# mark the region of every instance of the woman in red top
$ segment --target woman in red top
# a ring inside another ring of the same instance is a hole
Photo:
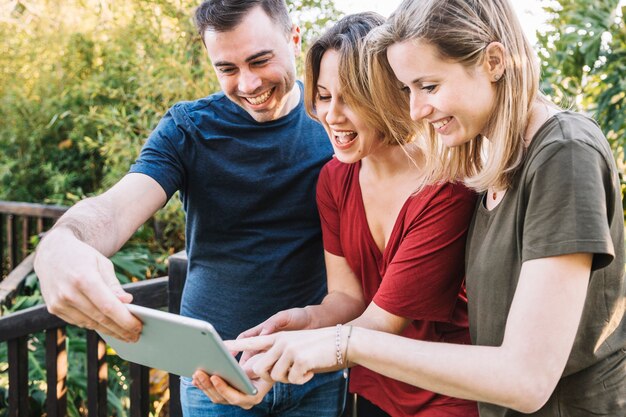
[[[321,304],[281,312],[241,335],[245,337],[285,330],[318,328],[343,323],[405,336],[414,339],[470,344],[464,283],[464,255],[466,234],[475,203],[475,194],[461,184],[447,183],[426,186],[422,169],[423,156],[408,125],[389,128],[383,121],[370,96],[367,75],[360,67],[359,49],[367,33],[383,22],[383,18],[373,12],[346,16],[323,35],[309,50],[306,62],[305,104],[310,115],[325,127],[335,151],[335,157],[322,169],[317,186],[317,198],[322,227],[328,282],[328,294]],[[381,375],[358,365],[351,370],[350,390],[368,401],[359,402],[361,416],[477,416],[476,403],[433,393]],[[238,394],[216,377],[206,378],[199,374],[193,381],[215,400],[248,405],[250,400]],[[281,379],[282,375],[272,375],[272,379]],[[346,334],[338,329],[338,337]]]

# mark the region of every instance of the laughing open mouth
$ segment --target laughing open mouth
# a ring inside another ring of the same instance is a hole
[[[253,105],[259,105],[264,103],[268,101],[274,90],[274,88],[271,89],[255,97],[243,97],[247,102]]]
[[[333,136],[336,143],[340,146],[344,146],[349,144],[355,140],[357,136],[357,132],[353,131],[333,131]]]

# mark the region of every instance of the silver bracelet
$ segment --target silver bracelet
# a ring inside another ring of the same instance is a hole
[[[335,340],[336,350],[337,364],[339,365],[343,365],[343,357],[341,349],[341,330],[342,324],[337,324],[336,327],[336,335]]]
[[[346,380],[348,377],[348,370],[349,366],[348,355],[348,351],[350,339],[352,333],[353,327],[354,326],[350,325],[348,334],[346,342],[345,357],[345,366],[343,370],[343,376]]]

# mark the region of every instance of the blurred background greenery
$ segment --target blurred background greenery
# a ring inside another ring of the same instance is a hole
[[[537,49],[542,65],[542,89],[556,103],[562,106],[587,113],[597,121],[610,143],[615,155],[622,177],[625,172],[626,122],[625,100],[626,96],[626,28],[623,17],[626,13],[626,0],[559,0],[546,2],[546,10],[551,16],[547,22],[549,29],[544,33],[537,33]]]
[[[68,205],[108,188],[126,173],[148,135],[168,108],[178,101],[195,99],[217,91],[219,87],[192,22],[192,11],[199,0],[5,0],[0,3],[0,200],[5,200]],[[537,50],[542,61],[542,89],[559,105],[587,113],[596,119],[608,138],[622,174],[625,166],[626,29],[624,23],[625,2],[618,0],[553,0],[544,2],[548,13],[547,31],[537,34]],[[114,261],[121,281],[144,279],[164,273],[166,256],[184,248],[184,218],[178,198],[174,198],[152,220],[142,227]],[[332,0],[292,0],[287,2],[304,34],[304,46],[330,22],[341,17]],[[110,367],[109,403],[112,415],[125,415],[128,396],[123,362]],[[41,362],[42,349],[33,349],[30,356],[32,416],[43,410]],[[33,275],[26,282],[20,295],[4,310],[4,314],[33,305],[41,300],[36,279]],[[73,392],[69,412],[76,416],[81,415],[85,380],[79,371],[69,373],[68,385]],[[0,346],[0,417],[6,413],[6,346]],[[78,329],[68,330],[68,339],[79,364],[84,354],[83,338]],[[40,337],[32,336],[32,347],[40,345]],[[154,411],[158,415],[158,403],[155,399]]]
[[[126,173],[148,135],[168,108],[178,101],[202,97],[220,89],[190,17],[198,0],[69,0],[61,2],[55,0],[5,1],[0,20],[0,167],[0,199],[5,200],[68,205],[108,188]],[[180,250],[183,244],[183,219],[178,199],[174,198],[156,217],[156,234],[149,244],[163,250]],[[306,44],[330,19],[338,16],[331,0],[294,0],[289,2],[294,16],[303,27]]]

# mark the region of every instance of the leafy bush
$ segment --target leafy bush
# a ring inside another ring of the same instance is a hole
[[[626,78],[622,75],[626,73],[626,26],[624,22],[626,8],[620,0],[559,0],[544,9],[552,15],[547,24],[552,28],[544,34],[538,34],[539,51],[543,64],[543,89],[558,104],[591,114],[598,122],[612,147],[622,177],[622,196],[626,196]],[[626,199],[624,205],[624,215],[626,219]]]
[[[206,95],[218,88],[193,27],[190,17],[194,1],[151,1],[111,2],[96,7],[83,1],[55,2],[39,1],[43,13],[17,6],[10,23],[0,23],[3,52],[0,61],[4,81],[1,88],[0,116],[5,122],[0,130],[0,199],[63,204],[70,205],[80,198],[100,192],[113,184],[124,175],[160,116],[176,101]],[[182,249],[182,216],[176,203],[167,207],[165,216],[175,223],[181,232],[171,234],[172,240],[161,244],[166,248]]]
[[[138,154],[145,140],[160,118],[175,102],[205,96],[220,89],[190,17],[198,0],[143,0],[100,2],[77,0],[64,1],[40,0],[26,3],[16,2],[9,19],[0,21],[0,72],[3,82],[0,86],[0,149],[0,199],[70,205],[82,198],[106,190],[124,175]],[[331,0],[294,0],[287,2],[304,29],[305,41],[315,35],[337,13]],[[171,251],[183,249],[184,221],[177,198],[156,217],[158,242],[151,241],[152,246]]]
[[[555,102],[593,115],[608,138],[622,167],[624,162],[624,148],[626,144],[626,67],[626,27],[624,23],[625,6],[619,6],[620,0],[557,0],[553,6],[544,7],[552,16],[548,22],[550,28],[546,33],[538,35],[543,76],[543,89]]]

